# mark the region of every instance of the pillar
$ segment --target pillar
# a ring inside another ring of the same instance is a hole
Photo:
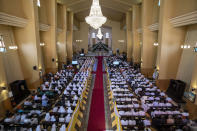
[[[139,19],[140,15],[140,13],[139,9],[140,11],[139,5],[133,5],[132,16],[132,30],[133,28],[132,37],[133,38],[132,41],[133,45],[132,58],[134,63],[139,63],[141,61],[140,54],[140,37],[138,32],[137,31],[140,21],[139,23],[140,17]]]
[[[174,17],[173,14],[176,10],[173,5],[177,5],[176,1],[168,0],[161,0],[160,10],[159,27],[159,36],[158,40],[159,44],[157,56],[157,65],[159,69],[159,79],[176,79],[176,76],[178,69],[182,52],[180,45],[184,43],[185,37],[185,27],[181,27],[177,28],[173,27],[169,20],[170,18]]]
[[[45,43],[44,52],[44,56],[46,72],[56,72],[57,68],[56,59],[57,61],[57,49],[56,45],[57,41],[57,4],[56,0],[48,0],[47,15],[49,17],[48,21],[49,20],[50,29],[47,31],[42,33],[43,42]]]
[[[39,72],[38,67],[42,65],[41,54],[40,42],[39,31],[38,9],[37,5],[36,0],[32,0],[28,1],[26,0],[22,0],[24,7],[23,6],[25,16],[28,20],[28,21],[27,25],[23,28],[14,28],[15,39],[17,44],[20,47],[18,48],[20,61],[21,64],[24,77],[25,81],[26,80],[28,88],[33,89],[38,88],[36,87],[40,84],[39,79]],[[33,68],[35,65],[37,68],[35,71]]]
[[[66,64],[67,62],[67,49],[66,44],[67,36],[66,38],[67,34],[66,36],[67,32],[67,10],[66,6],[62,5],[61,10],[61,15],[62,19],[61,19],[63,24],[61,25],[63,25],[62,30],[59,34],[58,37],[58,62],[61,64],[62,63]]]
[[[69,61],[72,61],[73,53],[73,12],[68,12],[68,18],[67,16],[68,20],[67,37],[67,46],[66,44],[67,48],[67,57]]]
[[[132,59],[132,12],[130,11],[126,13],[126,26],[127,30],[126,28],[127,42],[127,61],[131,61]]]
[[[154,48],[153,44],[157,38],[157,33],[155,32],[150,31],[148,27],[150,25],[154,23],[152,23],[153,9],[153,5],[154,0],[143,0],[142,3],[142,59],[141,57],[142,63],[141,67],[143,72],[145,72],[149,73],[153,71],[155,58],[155,54],[156,48]]]

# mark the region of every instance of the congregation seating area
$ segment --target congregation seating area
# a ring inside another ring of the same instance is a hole
[[[74,116],[79,109],[79,106],[83,98],[83,93],[87,85],[87,81],[90,76],[94,62],[95,57],[83,57],[79,59],[79,66],[82,67],[78,70],[71,65],[67,66],[66,69],[63,69],[54,74],[50,73],[46,75],[46,81],[35,91],[21,104],[17,108],[14,113],[8,112],[5,119],[1,121],[0,126],[0,130],[11,130],[13,131],[18,130],[29,131],[34,130],[38,131],[45,130],[57,131],[55,130],[65,131],[66,129],[71,127],[74,120]]]
[[[107,72],[109,80],[109,87],[113,95],[112,100],[116,103],[114,108],[114,112],[117,107],[118,112],[117,114],[120,120],[120,124],[123,130],[150,130],[154,128],[160,131],[161,130],[168,131],[181,129],[182,130],[189,130],[189,127],[187,125],[189,122],[189,113],[183,110],[169,97],[156,86],[153,82],[146,78],[137,70],[136,70],[120,57],[119,56],[109,57],[105,59],[107,67]],[[113,62],[118,61],[120,65],[114,65]]]

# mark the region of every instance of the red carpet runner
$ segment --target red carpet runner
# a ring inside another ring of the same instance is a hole
[[[103,80],[102,63],[103,57],[101,56],[98,57],[98,62],[96,74],[96,77],[93,91],[91,105],[89,118],[88,125],[88,131],[100,131],[105,130],[105,116],[104,101],[104,97]]]

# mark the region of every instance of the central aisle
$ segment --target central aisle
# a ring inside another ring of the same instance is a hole
[[[90,112],[88,124],[88,131],[92,131],[105,130],[105,118],[104,101],[104,97],[103,80],[102,63],[103,57],[101,56],[100,56],[96,58],[98,58],[98,63],[97,68],[95,81],[94,86],[92,97],[91,105],[90,110]]]

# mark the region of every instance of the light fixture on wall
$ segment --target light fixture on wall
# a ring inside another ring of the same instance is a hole
[[[76,40],[76,42],[80,43],[84,41],[82,40]]]
[[[19,48],[15,45],[11,46],[9,46],[9,49],[12,50],[17,50]]]
[[[124,40],[118,40],[118,42],[123,43],[124,43]]]
[[[14,44],[12,35],[11,34],[10,32],[10,37],[11,45],[9,47],[10,50],[17,50],[18,48],[18,46]]]
[[[37,6],[40,7],[40,0],[37,0]]]
[[[0,35],[0,52],[6,52],[5,43],[4,45],[3,35]]]
[[[42,42],[41,41],[40,46],[44,47],[42,46],[45,46],[45,44],[46,43]]]
[[[181,48],[184,49],[190,49],[192,47],[189,45],[181,45]]]
[[[102,39],[103,35],[101,31],[101,28],[98,29],[97,37],[100,39]]]
[[[160,45],[156,42],[152,45],[156,46]]]
[[[86,23],[87,23],[92,27],[95,29],[97,29],[101,27],[107,20],[108,19],[104,16],[103,16],[100,5],[99,4],[99,0],[93,0],[93,3],[92,3],[89,16],[88,15],[85,19]]]

